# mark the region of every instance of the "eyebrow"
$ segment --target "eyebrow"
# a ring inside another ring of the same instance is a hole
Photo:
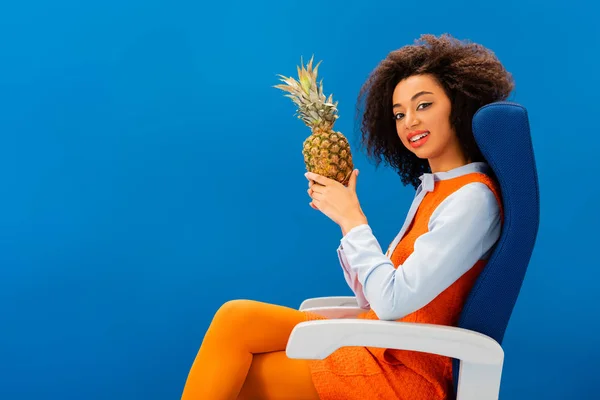
[[[412,96],[411,101],[411,102],[415,100],[417,98],[422,95],[429,94],[433,94],[432,92],[422,91],[421,91]],[[393,108],[399,107],[402,105],[398,103],[393,105]]]

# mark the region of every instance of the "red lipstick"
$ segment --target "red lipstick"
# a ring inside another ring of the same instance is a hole
[[[419,131],[415,131],[408,133],[407,138],[410,144],[413,148],[416,148],[422,146],[428,139],[430,134],[429,131],[425,130],[417,130]],[[416,136],[424,134],[428,134],[424,137],[414,142],[410,139]]]

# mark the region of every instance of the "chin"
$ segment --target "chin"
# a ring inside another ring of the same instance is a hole
[[[430,159],[432,155],[431,152],[424,149],[410,149],[418,158],[423,159]]]

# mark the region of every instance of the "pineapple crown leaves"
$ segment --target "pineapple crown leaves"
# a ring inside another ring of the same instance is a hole
[[[297,66],[298,74],[298,80],[291,77],[286,77],[282,75],[278,75],[283,84],[273,86],[289,93],[284,96],[291,98],[298,108],[296,115],[307,125],[312,128],[332,129],[331,128],[338,117],[337,112],[337,108],[338,102],[333,103],[331,94],[327,99],[324,94],[322,80],[317,84],[318,69],[321,61],[313,68],[313,55],[305,68],[301,57],[301,66]]]

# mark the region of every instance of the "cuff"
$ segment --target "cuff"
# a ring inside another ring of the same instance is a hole
[[[343,246],[345,241],[350,240],[357,235],[363,234],[366,233],[372,234],[372,230],[368,224],[362,224],[355,227],[354,227],[349,231],[346,234],[340,241],[340,245],[338,248],[339,250],[343,250]]]

